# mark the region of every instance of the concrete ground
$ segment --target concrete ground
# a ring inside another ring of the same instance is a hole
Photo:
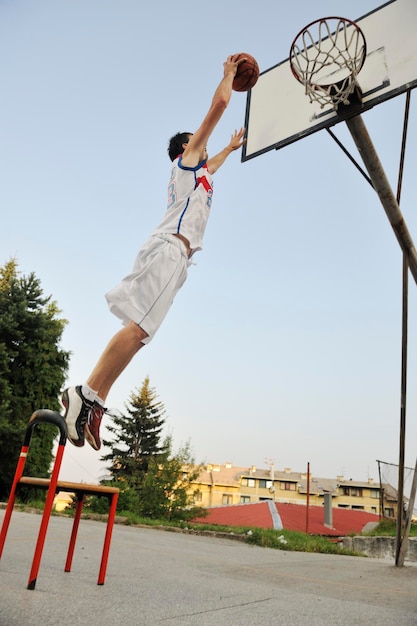
[[[72,521],[64,517],[51,517],[35,591],[26,588],[41,516],[15,510],[13,514],[0,565],[0,626],[61,626],[82,624],[105,626],[124,625],[155,626],[301,626],[374,625],[417,626],[417,564],[396,568],[391,560],[279,551],[248,545],[239,541],[115,525],[105,584],[98,587],[97,582],[105,524],[97,521],[81,520],[71,573],[63,572]],[[0,523],[4,515],[3,509],[0,513]]]

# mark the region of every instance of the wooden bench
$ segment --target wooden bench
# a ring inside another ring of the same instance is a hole
[[[97,585],[104,584],[119,492],[118,488],[106,486],[62,481],[58,479],[67,437],[67,429],[65,421],[58,412],[42,409],[34,413],[29,421],[26,431],[9,498],[0,534],[0,560],[3,551],[18,488],[22,485],[29,487],[46,489],[47,493],[27,588],[32,590],[35,588],[47,530],[55,496],[60,491],[76,494],[76,508],[64,571],[70,573],[79,524],[86,495],[106,496],[109,501],[109,510]],[[30,444],[33,428],[38,424],[46,422],[53,424],[60,430],[60,438],[51,477],[47,479],[27,476],[22,476]]]

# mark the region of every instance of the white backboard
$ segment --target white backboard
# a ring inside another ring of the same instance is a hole
[[[347,117],[359,114],[386,100],[417,86],[417,0],[392,0],[358,19],[349,15],[341,15],[340,17],[352,19],[360,26],[367,42],[367,56],[363,67],[358,76],[358,81],[363,94],[361,107],[353,107],[342,119],[330,105],[323,108],[317,103],[311,103],[303,86],[293,76],[288,59],[261,73],[257,83],[247,96],[245,123],[247,131],[247,141],[242,150],[242,162],[273,149],[279,149],[312,133],[335,124]],[[301,22],[300,30],[306,25]],[[316,16],[320,19],[328,16]],[[288,44],[289,49],[292,39]]]

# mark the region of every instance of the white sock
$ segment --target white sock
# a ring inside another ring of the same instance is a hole
[[[101,405],[102,406],[104,406],[104,401],[98,396],[97,391],[92,390],[86,383],[82,386],[82,393],[85,398],[91,401],[95,401]]]

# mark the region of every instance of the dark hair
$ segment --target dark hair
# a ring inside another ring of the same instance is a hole
[[[184,143],[188,143],[191,133],[187,132],[181,132],[183,133],[178,133],[172,137],[169,141],[168,150],[168,155],[173,162],[178,156],[184,152],[182,145]]]

